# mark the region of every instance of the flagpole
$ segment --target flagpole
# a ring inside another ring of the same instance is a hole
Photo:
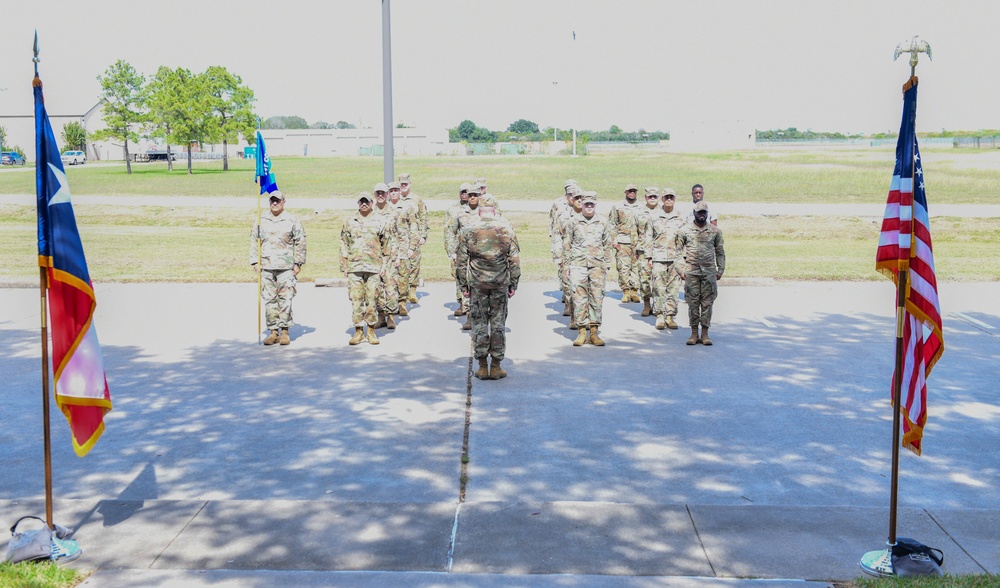
[[[42,403],[43,411],[43,440],[45,492],[46,523],[50,529],[54,529],[53,518],[53,496],[51,446],[49,383],[48,322],[47,310],[48,306],[47,291],[48,287],[47,268],[39,265],[40,285],[40,314]],[[33,51],[34,77],[32,86],[41,86],[38,69],[39,57],[38,38],[36,29],[34,38]],[[39,159],[36,154],[36,167]]]
[[[261,193],[258,194],[257,209],[257,272],[258,278],[256,298],[257,298],[257,321],[258,345],[262,344],[261,334],[262,330],[261,325],[262,271],[261,267],[262,257],[262,245],[260,237],[260,227],[262,214],[261,207]],[[261,150],[260,141],[257,141],[257,148],[255,154],[255,169],[259,165],[257,160],[261,155]],[[258,138],[261,125],[261,120],[258,116]],[[256,180],[260,181],[259,176]]]
[[[897,271],[896,326],[896,338],[892,400],[893,422],[891,462],[889,528],[885,549],[865,553],[859,564],[863,572],[876,576],[895,576],[896,572],[892,560],[892,552],[897,543],[897,527],[900,439],[902,398],[902,383],[905,365],[905,348],[904,335],[909,274],[907,262],[906,267],[899,267]],[[900,43],[895,50],[894,61],[904,52],[910,53],[911,76],[903,88],[904,94],[916,81],[915,70],[920,52],[926,52],[930,58],[930,46],[925,42],[918,42],[916,36],[909,42]],[[915,144],[916,138],[914,129],[913,142],[903,153],[912,156],[916,153]],[[912,228],[909,233],[909,255],[913,255],[915,236]],[[914,186],[916,167],[910,161],[910,187]],[[912,220],[913,201],[911,196],[909,216]]]

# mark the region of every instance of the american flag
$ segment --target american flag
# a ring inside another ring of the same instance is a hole
[[[82,457],[90,451],[104,431],[103,417],[112,407],[97,330],[93,322],[96,300],[73,210],[69,184],[44,104],[41,80],[36,76],[33,80],[36,130],[36,177],[38,228],[38,266],[46,267],[55,397],[57,405],[69,422],[72,444],[77,455]]]
[[[927,393],[926,380],[944,350],[942,321],[939,302],[922,165],[915,131],[917,78],[912,76],[904,86],[904,104],[902,121],[896,149],[896,160],[876,255],[876,269],[891,279],[899,289],[899,272],[908,269],[903,314],[903,363],[901,373],[901,415],[903,419],[902,445],[919,455],[924,428],[927,418]]]

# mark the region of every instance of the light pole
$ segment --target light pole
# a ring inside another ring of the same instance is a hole
[[[394,175],[394,150],[393,146],[394,132],[392,110],[391,44],[390,25],[390,0],[382,0],[382,46],[383,68],[383,122],[384,182],[388,184],[395,180]]]

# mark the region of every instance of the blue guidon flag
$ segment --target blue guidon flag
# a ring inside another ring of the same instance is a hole
[[[36,175],[38,234],[38,262],[40,267],[46,268],[55,398],[57,405],[68,420],[74,450],[81,458],[90,451],[104,431],[103,416],[113,408],[96,329],[93,321],[96,301],[70,197],[70,189],[44,103],[41,80],[36,76],[33,82],[36,135]]]
[[[260,194],[270,193],[278,189],[272,170],[271,159],[267,156],[265,144],[260,132],[256,132],[256,177],[260,185]]]
[[[902,445],[919,455],[924,427],[927,419],[927,393],[926,380],[944,350],[942,318],[939,301],[924,179],[915,129],[917,90],[917,77],[912,77],[904,86],[904,108],[896,151],[896,160],[876,255],[876,269],[894,282],[899,289],[899,271],[908,270],[903,321],[903,341],[904,357],[901,376],[901,415],[903,419]]]

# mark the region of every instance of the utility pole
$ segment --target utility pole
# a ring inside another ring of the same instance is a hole
[[[394,130],[392,108],[391,44],[390,23],[390,0],[382,0],[382,46],[383,68],[383,120],[384,182],[387,184],[395,180],[394,175]]]

